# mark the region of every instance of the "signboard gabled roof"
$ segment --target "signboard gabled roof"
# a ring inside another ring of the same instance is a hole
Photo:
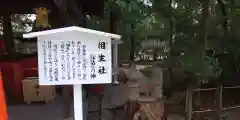
[[[26,38],[33,38],[41,36],[49,35],[54,34],[66,32],[74,31],[86,33],[93,34],[97,35],[104,36],[119,40],[121,39],[121,36],[119,35],[108,33],[95,30],[88,29],[80,27],[74,26],[70,27],[68,27],[55,29],[43,31],[29,33],[27,34],[23,34],[23,37]]]

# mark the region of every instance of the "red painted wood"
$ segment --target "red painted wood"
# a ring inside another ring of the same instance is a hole
[[[35,56],[33,57],[27,58],[22,60],[21,62],[22,68],[23,66],[23,72],[24,70],[23,74],[24,78],[31,77],[37,77],[38,75],[38,60],[37,56]]]
[[[95,92],[100,93],[104,91],[104,85],[93,85],[95,86],[87,89],[91,92]]]
[[[3,56],[4,55],[6,54],[6,48],[3,40],[0,40],[0,48]]]
[[[5,91],[4,93],[2,78],[1,73],[0,74],[0,120],[8,120],[7,109],[5,101],[5,93],[4,95]]]
[[[2,71],[3,83],[6,94],[7,100],[7,102],[14,103],[19,103],[23,102],[22,84],[22,80],[24,79],[23,74],[23,72],[21,64],[18,62],[0,62],[0,67]]]

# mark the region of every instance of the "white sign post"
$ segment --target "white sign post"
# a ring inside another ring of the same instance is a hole
[[[74,120],[83,120],[82,101],[82,88],[81,84],[96,84],[111,83],[112,79],[112,45],[113,43],[117,44],[121,42],[120,40],[121,36],[112,34],[93,30],[72,26],[74,27],[69,27],[38,32],[29,33],[22,36],[25,38],[31,38],[38,37],[38,58],[39,80],[39,85],[74,85]],[[117,49],[117,47],[114,48]]]

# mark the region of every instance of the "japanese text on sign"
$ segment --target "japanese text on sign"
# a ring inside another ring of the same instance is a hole
[[[101,66],[99,66],[98,71],[99,74],[106,74],[107,73],[106,69],[107,70],[106,64],[105,66],[103,65]],[[106,47],[107,43],[105,42],[99,42],[98,45],[99,50],[106,50]],[[106,62],[106,56],[103,54],[99,54],[98,57],[98,62]]]
[[[93,46],[88,47],[88,45],[81,41],[71,40],[63,41],[65,40],[57,41],[46,40],[41,43],[41,47],[40,52],[43,56],[42,55],[43,66],[39,66],[42,67],[44,72],[42,75],[44,76],[45,82],[46,80],[49,84],[52,82],[56,83],[60,82],[69,83],[65,81],[73,81],[71,80],[78,81],[98,80],[100,79],[102,75],[108,75],[109,71],[111,74],[111,70],[109,70],[108,64],[111,63],[111,55],[109,59],[109,48],[108,43],[104,42],[96,42],[95,47],[91,44]],[[92,47],[96,49],[91,51]]]

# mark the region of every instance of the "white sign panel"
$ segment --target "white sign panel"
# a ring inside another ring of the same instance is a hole
[[[112,48],[111,44],[112,44],[111,38],[120,39],[121,36],[88,29],[72,26],[73,27],[62,28],[51,30],[39,32],[35,32],[23,35],[24,38],[29,38],[38,37],[38,61],[39,77],[40,85],[63,85],[74,84],[74,120],[83,120],[82,103],[82,88],[81,84],[107,83],[111,83],[112,77]]]
[[[56,85],[79,84],[85,84],[106,83],[110,83],[112,78],[112,69],[111,46],[111,39],[107,37],[100,37],[96,35],[85,35],[85,37],[79,37],[81,39],[76,39],[77,37],[71,37],[67,40],[65,36],[61,41],[59,35],[56,40],[55,37],[48,36],[39,38],[38,43],[39,73],[40,85]]]

